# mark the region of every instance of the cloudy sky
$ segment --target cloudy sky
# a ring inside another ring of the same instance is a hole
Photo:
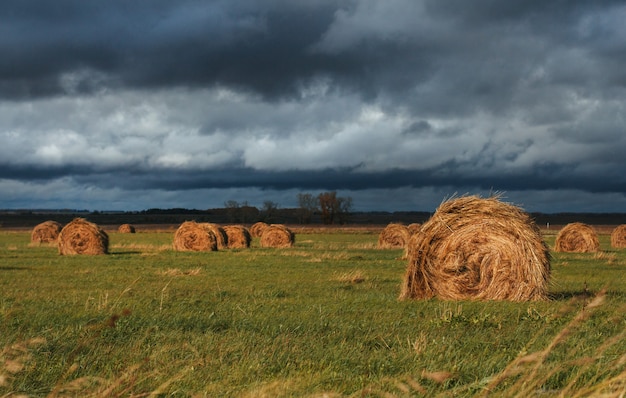
[[[71,208],[93,210],[135,210],[182,207],[203,209],[223,206],[229,199],[260,207],[268,199],[284,207],[297,207],[296,194],[333,191],[352,198],[354,210],[433,210],[442,200],[455,194],[503,192],[505,199],[533,212],[626,212],[626,1],[498,0],[318,0],[312,1],[270,0],[177,1],[139,0],[3,0],[0,4],[0,208]]]

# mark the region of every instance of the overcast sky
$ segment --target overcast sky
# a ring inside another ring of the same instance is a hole
[[[0,208],[71,208],[93,210],[135,210],[183,207],[199,209],[222,207],[229,199],[260,207],[269,199],[283,207],[297,207],[296,194],[330,191],[353,199],[353,210],[434,210],[441,201],[455,194],[504,192],[504,199],[533,212],[626,212],[626,1],[434,0],[297,1],[285,0],[164,1],[146,0],[1,0],[0,5]]]

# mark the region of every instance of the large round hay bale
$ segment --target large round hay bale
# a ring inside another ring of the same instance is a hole
[[[611,236],[611,246],[614,248],[625,248],[626,246],[626,224],[623,224],[618,226],[612,231]]]
[[[381,249],[398,248],[404,248],[406,245],[411,235],[407,226],[401,224],[395,223],[390,223],[383,229],[379,235],[377,247]]]
[[[177,251],[215,251],[218,249],[217,240],[213,231],[210,227],[208,223],[197,223],[194,221],[185,221],[179,226],[174,235],[173,248]]]
[[[407,226],[408,232],[409,230],[410,235],[412,235],[419,232],[421,225],[420,223],[411,223]]]
[[[214,233],[216,240],[218,251],[228,247],[228,237],[222,226],[218,224],[212,223],[201,223],[203,224]]]
[[[567,225],[561,229],[557,235],[555,242],[555,252],[568,252],[581,253],[594,252],[598,251],[600,246],[597,234],[594,228],[584,223],[574,222]]]
[[[272,224],[265,228],[260,238],[260,243],[261,247],[278,248],[285,248],[292,247],[295,242],[295,235],[290,229],[285,226],[281,224]]]
[[[56,241],[60,232],[62,229],[62,224],[56,221],[46,221],[39,224],[34,227],[31,233],[31,243],[51,243]]]
[[[92,255],[108,254],[109,237],[107,233],[96,224],[90,222],[83,218],[75,218],[73,221],[63,227],[58,237],[58,249],[60,255],[75,255],[79,254]]]
[[[134,226],[130,224],[123,224],[118,227],[118,232],[121,233],[135,233],[136,231]]]
[[[258,222],[254,224],[250,227],[249,231],[252,237],[261,237],[263,230],[269,226],[267,223],[263,222]]]
[[[247,228],[241,225],[228,225],[223,227],[227,237],[228,248],[249,248],[251,241],[251,237],[250,233]]]
[[[424,299],[436,297],[446,300],[502,300],[521,301],[546,299],[550,268],[549,250],[542,239],[540,231],[529,215],[516,206],[501,202],[497,196],[484,199],[476,196],[465,196],[444,201],[435,213],[409,241],[408,264],[399,299]]]

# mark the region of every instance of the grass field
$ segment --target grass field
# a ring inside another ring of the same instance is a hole
[[[626,392],[626,250],[610,249],[608,235],[600,235],[602,251],[594,254],[552,254],[551,301],[522,303],[496,302],[397,301],[406,264],[401,250],[376,250],[377,234],[371,231],[297,233],[295,247],[287,249],[260,248],[256,238],[251,248],[207,253],[174,252],[171,248],[173,232],[110,233],[110,254],[102,256],[59,256],[54,245],[31,246],[29,232],[0,231],[0,397],[131,396],[192,396],[196,397],[359,396],[385,397],[422,396],[565,396],[623,396]],[[544,236],[550,246],[555,235]]]

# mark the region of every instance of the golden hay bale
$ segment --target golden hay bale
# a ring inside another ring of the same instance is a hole
[[[269,226],[267,223],[263,222],[257,222],[250,227],[249,231],[252,237],[261,237],[263,230]]]
[[[215,251],[218,249],[217,240],[212,228],[209,227],[208,223],[197,223],[194,221],[184,221],[175,232],[173,246],[175,251]]]
[[[46,221],[39,224],[34,227],[31,233],[31,242],[36,243],[48,243],[55,242],[57,239],[59,234],[62,229],[62,225],[58,222],[54,221]]]
[[[63,227],[58,237],[58,249],[60,255],[73,255],[80,254],[93,255],[108,254],[109,237],[107,233],[96,224],[90,222],[83,218],[76,218],[71,222]]]
[[[251,241],[251,237],[250,233],[246,227],[239,225],[228,225],[223,227],[223,229],[227,236],[227,240],[228,248],[249,248]]]
[[[412,223],[408,225],[407,228],[409,231],[410,235],[412,235],[419,232],[421,225],[420,223]]]
[[[626,224],[623,224],[618,226],[612,231],[611,236],[611,246],[614,248],[625,248],[626,246]]]
[[[121,233],[135,233],[136,231],[134,226],[130,224],[123,224],[118,227],[118,232]]]
[[[261,247],[281,248],[285,248],[292,247],[295,242],[295,236],[293,232],[288,228],[281,224],[272,224],[265,228],[260,238],[260,243]]]
[[[378,248],[384,249],[393,248],[404,248],[409,239],[411,234],[409,232],[407,226],[400,224],[394,223],[390,223],[383,229],[379,235],[378,242]]]
[[[218,251],[228,247],[228,237],[226,233],[223,228],[219,225],[214,223],[201,223],[203,224],[214,233],[216,240]]]
[[[555,242],[555,252],[573,252],[578,253],[595,252],[599,250],[599,242],[597,234],[593,227],[583,223],[577,222],[568,224],[561,229],[557,235]]]
[[[446,300],[502,300],[521,301],[546,299],[548,282],[550,274],[550,258],[548,248],[542,239],[540,231],[529,215],[516,206],[501,202],[497,196],[484,199],[476,196],[465,196],[444,201],[429,220],[423,224],[420,233],[413,235],[409,242],[410,248],[408,252],[409,260],[399,299],[424,299],[436,297]]]

